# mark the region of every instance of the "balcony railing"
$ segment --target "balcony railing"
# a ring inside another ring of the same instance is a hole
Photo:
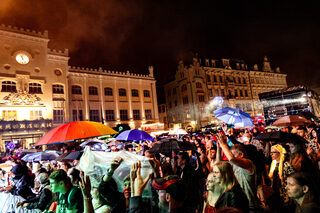
[[[48,130],[52,128],[53,126],[53,121],[50,119],[42,119],[38,120],[34,120],[12,121],[6,121],[0,120],[0,132],[7,132],[28,131],[33,130],[31,131],[38,130]]]

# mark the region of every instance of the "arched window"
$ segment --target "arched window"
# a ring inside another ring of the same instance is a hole
[[[64,86],[59,84],[55,84],[53,85],[52,86],[52,90],[53,94],[64,94]]]
[[[106,96],[113,96],[113,89],[108,87],[106,88],[104,88],[105,97]]]
[[[147,90],[142,91],[144,92],[144,97],[150,97],[150,92],[151,91]]]
[[[98,95],[98,88],[96,87],[90,86],[89,89],[89,95]]]
[[[37,83],[29,83],[29,93],[32,94],[42,94],[41,84]]]
[[[202,84],[199,82],[196,83],[196,88],[202,88]]]
[[[185,83],[183,86],[182,84],[181,90],[182,92],[187,90],[187,85]]]
[[[16,92],[16,83],[12,81],[3,81],[2,83],[2,87],[1,92]]]
[[[126,89],[122,88],[120,88],[119,91],[119,96],[126,96]]]
[[[72,85],[71,92],[72,90],[72,94],[76,94],[81,95],[82,94],[82,90],[80,86],[76,85]]]
[[[137,89],[132,89],[132,97],[139,97],[139,93]]]

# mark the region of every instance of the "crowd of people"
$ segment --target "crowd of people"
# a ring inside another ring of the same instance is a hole
[[[319,200],[320,172],[320,148],[319,139],[320,131],[317,123],[306,126],[285,127],[278,130],[271,129],[261,130],[256,128],[250,129],[237,129],[223,125],[219,131],[186,135],[179,138],[172,138],[168,140],[182,140],[178,143],[189,143],[193,144],[194,149],[164,153],[152,152],[153,143],[144,143],[136,148],[132,144],[119,149],[144,155],[150,163],[153,172],[146,176],[141,175],[143,168],[140,161],[134,162],[131,166],[130,173],[123,181],[122,190],[112,176],[124,160],[120,157],[115,157],[97,186],[91,184],[91,177],[76,167],[79,161],[59,162],[55,161],[41,162],[26,162],[13,158],[14,165],[10,172],[0,171],[1,192],[21,197],[20,202],[15,202],[14,206],[24,211],[67,213],[75,212],[96,213],[103,213],[107,212],[118,213],[126,212],[139,213],[149,212],[154,213],[181,213],[246,212],[297,212],[301,213],[320,212]],[[274,131],[280,131],[299,135],[304,140],[296,141],[285,140],[276,142],[255,139],[260,133]],[[151,196],[145,197],[143,192],[148,185],[151,189]],[[116,145],[110,151],[115,152],[120,151]]]

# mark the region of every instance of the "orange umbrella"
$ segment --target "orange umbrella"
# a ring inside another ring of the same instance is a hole
[[[35,146],[42,145],[46,145],[61,142],[65,142],[80,139],[92,137],[105,135],[116,134],[117,132],[111,128],[101,123],[89,121],[75,121],[77,122],[73,122],[65,124],[55,128],[50,131],[39,140],[35,145]]]
[[[280,118],[273,123],[272,125],[275,126],[293,126],[306,125],[311,123],[311,121],[310,121],[305,118],[301,116],[295,115],[288,115],[290,116],[285,116]]]

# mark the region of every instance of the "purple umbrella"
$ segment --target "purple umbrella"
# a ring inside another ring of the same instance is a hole
[[[147,140],[154,141],[154,138],[147,133],[143,131],[134,129],[135,130],[127,130],[122,132],[115,138],[116,140],[131,141],[143,141]]]
[[[22,159],[24,161],[40,161],[51,160],[55,160],[56,158],[56,156],[52,154],[44,152],[35,152],[37,153],[33,153],[25,155]]]

